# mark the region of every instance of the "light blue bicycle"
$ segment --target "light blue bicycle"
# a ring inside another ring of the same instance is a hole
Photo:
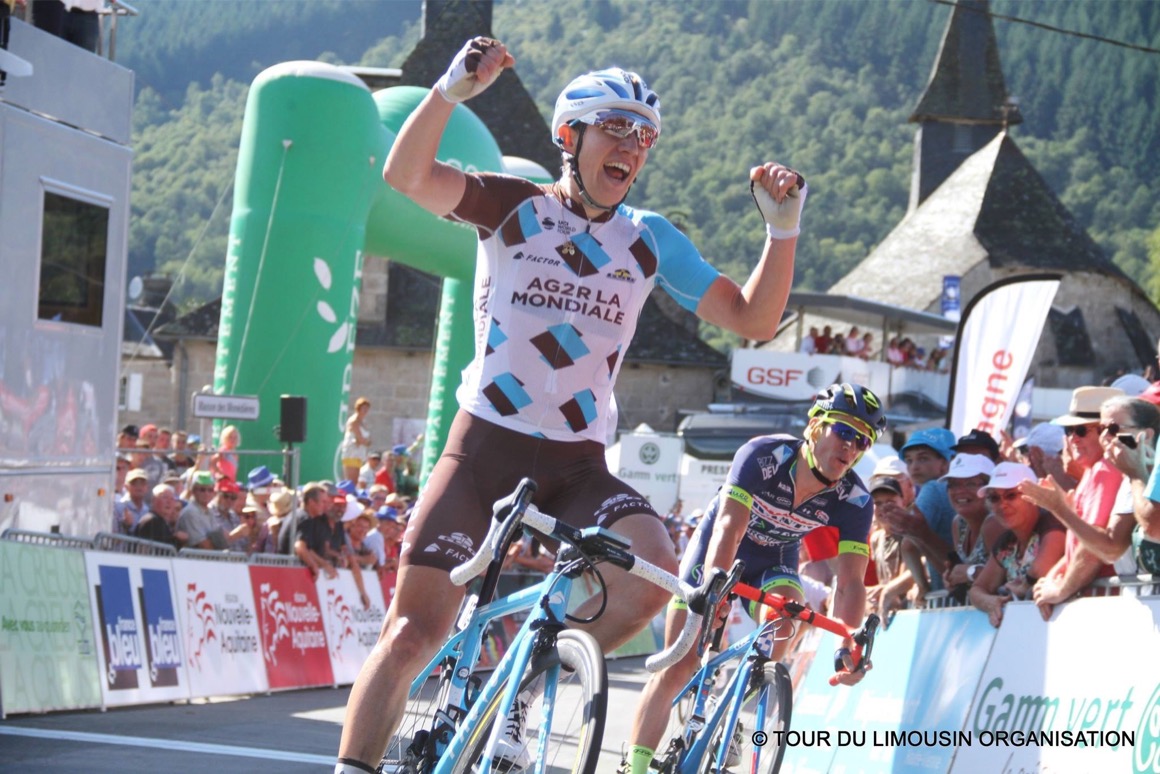
[[[698,636],[703,612],[725,577],[720,573],[696,590],[665,571],[633,555],[626,540],[600,527],[578,530],[538,511],[530,502],[536,485],[525,478],[514,493],[495,505],[495,519],[479,553],[450,574],[453,582],[463,586],[487,568],[481,589],[466,598],[454,633],[412,684],[401,725],[390,742],[380,770],[386,774],[460,774],[466,772],[595,772],[605,722],[607,695],[605,661],[596,641],[584,631],[566,628],[571,586],[588,570],[604,588],[597,565],[609,562],[689,600],[691,614],[679,640],[668,650],[649,659],[649,668],[657,670],[679,659]],[[540,583],[492,602],[503,559],[522,526],[531,528],[561,543],[554,569]],[[492,621],[527,609],[531,611],[495,669],[486,679],[474,671]]]

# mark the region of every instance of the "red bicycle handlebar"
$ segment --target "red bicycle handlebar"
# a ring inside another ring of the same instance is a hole
[[[829,679],[830,685],[837,685],[839,674],[865,670],[879,623],[878,615],[871,614],[861,630],[855,631],[842,622],[810,609],[800,602],[738,582],[733,588],[733,594],[765,606],[769,609],[765,616],[767,621],[777,618],[797,620],[828,631],[840,637],[853,639],[854,648],[847,653],[852,659],[853,668],[847,668],[842,659],[844,648],[840,649],[836,655],[836,674]]]

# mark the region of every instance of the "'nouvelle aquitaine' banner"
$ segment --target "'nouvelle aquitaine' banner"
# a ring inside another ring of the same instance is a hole
[[[1009,422],[1019,392],[1036,351],[1043,327],[1060,281],[1059,274],[1028,274],[1003,279],[983,289],[966,307],[958,333],[951,382],[951,405],[949,414],[949,429],[958,437],[977,427],[998,438]]]
[[[262,643],[262,651],[270,689],[293,688],[334,684],[326,637],[325,626],[316,588],[308,570],[304,568],[249,566],[249,570]]]
[[[192,697],[266,692],[269,687],[264,667],[257,611],[251,590],[249,569],[245,564],[215,563],[185,559],[173,560],[185,661],[188,671]]]

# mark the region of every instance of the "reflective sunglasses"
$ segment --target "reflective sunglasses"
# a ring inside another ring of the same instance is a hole
[[[1066,436],[1071,436],[1073,435],[1079,438],[1085,438],[1089,429],[1089,425],[1074,425],[1072,426],[1064,426],[1064,432]]]
[[[645,149],[651,149],[656,145],[660,132],[658,127],[643,117],[627,111],[613,110],[593,113],[576,120],[595,127],[619,139],[623,139],[635,133],[638,144]]]
[[[994,492],[987,495],[986,500],[989,504],[996,504],[1001,501],[1010,502],[1014,501],[1020,498],[1020,493],[1015,490],[1006,490],[1002,492]]]
[[[867,450],[872,444],[872,439],[867,436],[848,424],[835,420],[824,420],[829,426],[832,433],[838,437],[843,443],[853,443],[858,450],[863,451]]]

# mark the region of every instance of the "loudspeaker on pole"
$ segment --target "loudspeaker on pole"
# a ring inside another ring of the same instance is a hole
[[[280,415],[279,440],[283,443],[302,444],[306,439],[306,410],[307,398],[303,396],[282,395],[280,402]]]

